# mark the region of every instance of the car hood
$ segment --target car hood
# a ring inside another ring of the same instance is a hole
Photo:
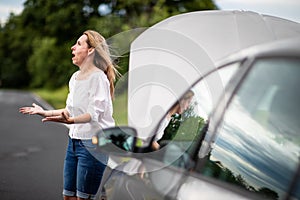
[[[272,16],[264,15],[248,11],[201,11],[173,16],[149,28],[136,38],[132,43],[130,49],[128,88],[128,124],[136,128],[140,137],[148,137],[153,133],[159,122],[164,116],[167,111],[185,91],[197,80],[204,75],[216,68],[216,63],[230,55],[246,48],[256,45],[270,42],[287,38],[295,37],[300,35],[300,27],[299,23]]]

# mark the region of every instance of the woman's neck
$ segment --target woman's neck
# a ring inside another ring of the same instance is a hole
[[[87,78],[88,76],[94,72],[99,71],[100,69],[93,65],[84,65],[79,67],[80,71],[80,72],[77,77],[77,78],[82,80]]]
[[[93,67],[92,65],[83,65],[79,67],[80,71],[80,73],[85,74],[89,73]]]

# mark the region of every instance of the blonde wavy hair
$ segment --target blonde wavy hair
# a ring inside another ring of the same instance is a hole
[[[114,83],[117,75],[119,75],[119,71],[118,73],[117,68],[118,67],[113,61],[111,58],[111,53],[110,55],[109,47],[105,39],[101,34],[96,31],[92,30],[85,30],[83,34],[87,36],[87,44],[95,49],[94,64],[97,67],[103,71],[106,75],[110,83],[110,93],[112,98],[114,98]]]

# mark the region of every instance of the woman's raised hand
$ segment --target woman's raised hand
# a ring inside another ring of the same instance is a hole
[[[40,106],[34,103],[33,102],[32,107],[23,107],[19,108],[19,112],[24,114],[28,114],[32,115],[36,114],[44,116],[45,114],[45,110]]]

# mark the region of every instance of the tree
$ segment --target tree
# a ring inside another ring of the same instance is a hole
[[[9,15],[11,16],[7,24],[1,30],[0,39],[1,37],[0,50],[0,56],[1,74],[2,86],[7,87],[19,87],[28,84],[30,79],[28,72],[26,68],[26,62],[32,51],[30,47],[30,40],[32,40],[33,34],[26,36],[25,30],[21,27],[22,21],[20,16]]]
[[[11,15],[8,21],[0,30],[0,62],[1,68],[0,73],[3,87],[58,87],[67,83],[69,76],[76,68],[72,67],[71,60],[70,48],[83,31],[87,29],[94,29],[100,32],[104,37],[108,38],[118,33],[136,28],[144,27],[148,27],[170,16],[190,11],[201,10],[217,9],[212,0],[146,0],[142,1],[138,0],[105,0],[100,2],[97,0],[85,0],[81,1],[67,0],[27,0],[24,4],[24,11],[19,15]],[[128,69],[128,54],[119,60],[122,65],[121,72],[126,73]],[[55,76],[55,80],[48,79]]]
[[[279,197],[278,193],[266,187],[263,187],[259,189],[258,192],[259,193],[267,198],[272,199],[279,199]]]
[[[31,87],[40,87],[44,86],[50,88],[55,88],[60,86],[66,84],[66,81],[70,78],[72,73],[75,69],[72,71],[70,66],[71,66],[70,61],[63,62],[65,57],[68,57],[64,48],[60,48],[56,46],[56,38],[45,37],[43,38],[36,38],[33,42],[33,53],[30,57],[28,61],[28,65],[27,67],[32,78],[30,84]],[[58,74],[62,74],[64,76],[55,76]]]

